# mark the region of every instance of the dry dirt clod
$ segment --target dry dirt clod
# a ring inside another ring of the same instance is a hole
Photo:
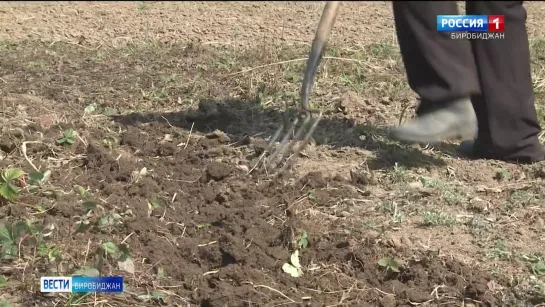
[[[354,170],[350,170],[351,181],[353,184],[366,185],[374,185],[378,183],[378,180],[374,174],[374,173],[356,169],[352,169]]]
[[[310,172],[302,178],[300,180],[301,183],[311,188],[322,188],[327,186],[327,181],[324,177],[322,172]]]
[[[395,296],[391,295],[385,295],[379,299],[379,303],[380,307],[393,307],[397,306]]]
[[[209,181],[211,179],[216,181],[220,181],[228,177],[232,172],[232,170],[230,166],[222,162],[211,162],[208,166],[206,170],[206,173]]]
[[[416,303],[422,303],[431,299],[432,298],[430,294],[431,293],[424,292],[420,290],[416,289],[408,289],[406,293],[407,297],[411,302]]]
[[[345,115],[354,114],[360,103],[361,104],[360,98],[359,98],[357,93],[351,91],[343,94],[337,104],[337,109],[343,113]]]
[[[372,230],[368,230],[364,235],[364,237],[367,241],[372,242],[373,242],[380,237],[381,234],[379,232]]]
[[[404,246],[404,244],[402,242],[401,238],[397,237],[391,237],[386,241],[388,245],[397,249],[403,248]]]
[[[413,181],[415,182],[411,182],[408,184],[408,188],[409,187],[413,189],[422,189],[423,187],[423,185],[421,181]]]
[[[249,167],[245,165],[237,165],[237,168],[243,171],[243,172],[247,172],[249,171]]]
[[[480,213],[487,211],[489,206],[489,202],[481,198],[477,197],[471,199],[467,207],[468,210]]]
[[[256,156],[258,156],[262,154],[267,148],[267,144],[268,145],[265,141],[261,140],[255,140],[251,142],[253,146],[252,146]]]
[[[228,143],[229,143],[231,139],[230,138],[225,132],[218,130],[216,130],[212,132],[205,135],[205,137],[209,138],[210,139],[218,139],[219,142],[223,144]]]
[[[382,104],[386,105],[390,105],[392,103],[392,99],[390,97],[386,96],[384,97],[382,97],[380,101]]]
[[[2,135],[4,136],[0,137],[0,150],[6,153],[10,153],[14,150],[16,149],[16,144],[6,135]]]
[[[545,165],[539,165],[535,168],[534,173],[534,177],[539,178],[545,179]]]

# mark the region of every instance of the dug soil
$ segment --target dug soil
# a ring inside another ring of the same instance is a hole
[[[316,306],[340,304],[358,306],[410,306],[431,301],[459,306],[461,300],[484,306],[498,306],[499,302],[490,291],[494,284],[488,274],[435,252],[418,253],[382,239],[380,231],[370,230],[356,234],[306,221],[305,214],[317,207],[334,207],[340,198],[361,198],[362,185],[357,186],[341,177],[328,178],[318,171],[299,176],[270,177],[260,168],[251,170],[262,150],[262,143],[251,137],[238,138],[219,130],[206,134],[191,134],[187,131],[173,132],[173,127],[188,125],[188,118],[180,117],[167,123],[160,121],[143,123],[137,114],[119,119],[123,131],[112,150],[98,142],[109,136],[100,131],[90,131],[87,144],[79,143],[73,150],[73,155],[84,157],[77,167],[66,167],[65,172],[57,172],[52,179],[67,186],[77,185],[89,188],[94,194],[87,198],[103,206],[105,212],[120,212],[124,219],[123,226],[106,231],[92,228],[85,232],[74,235],[74,217],[86,211],[79,198],[71,194],[61,198],[46,218],[58,224],[56,236],[67,246],[80,246],[89,240],[92,250],[98,238],[127,244],[135,261],[137,278],[127,280],[127,290],[145,287],[163,286],[176,295],[166,300],[181,300],[199,306],[239,306],[293,304]],[[281,269],[300,242],[299,237],[305,231],[308,238],[300,252],[304,275],[294,278]],[[398,273],[378,264],[379,260],[386,257],[398,260],[403,265]],[[12,205],[3,207],[3,213],[14,218],[28,214],[25,210]],[[102,274],[127,275],[113,264],[104,266]],[[211,119],[194,116],[190,120],[196,125],[218,125]],[[37,276],[51,272],[51,267],[41,266]],[[342,221],[347,212],[339,212],[332,220]],[[23,304],[35,303],[36,296],[28,296]],[[26,202],[40,202],[37,196],[27,196]],[[43,131],[46,135],[60,129],[53,127]],[[90,254],[86,260],[91,263],[96,260]],[[235,128],[242,129],[240,121]],[[8,158],[2,164],[10,163]]]

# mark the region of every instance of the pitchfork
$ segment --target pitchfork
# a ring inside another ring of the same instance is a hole
[[[290,126],[287,132],[283,137],[279,145],[268,158],[265,167],[268,172],[272,172],[277,168],[278,164],[304,134],[304,136],[299,145],[288,158],[280,171],[281,174],[290,164],[290,158],[299,154],[307,145],[322,116],[322,111],[309,108],[309,99],[310,93],[316,72],[321,60],[326,43],[329,36],[338,12],[340,1],[329,1],[325,5],[313,42],[307,63],[301,91],[301,109],[298,116]],[[270,140],[264,153],[270,152],[276,142],[284,129],[285,125],[283,123]],[[296,132],[294,132],[296,125],[301,121],[303,122]],[[312,114],[318,114],[314,119]],[[294,136],[290,142],[290,135]]]

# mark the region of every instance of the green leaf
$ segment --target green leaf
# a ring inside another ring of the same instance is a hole
[[[2,178],[7,182],[11,180],[16,179],[22,176],[24,173],[21,169],[13,168],[7,168],[2,174]]]
[[[112,148],[115,145],[117,144],[117,139],[113,136],[109,136],[102,140],[103,147],[104,146],[108,148]]]
[[[521,258],[531,263],[536,263],[540,261],[538,260],[540,260],[538,256],[534,255],[522,255]]]
[[[96,203],[95,203],[91,201],[86,201],[81,204],[85,207],[88,212],[96,209],[97,206]]]
[[[35,235],[43,231],[44,229],[44,225],[42,225],[32,224],[34,223],[30,220],[26,220],[27,229],[27,233],[31,235]],[[45,224],[46,228],[50,228],[52,226],[46,225]]]
[[[159,200],[155,199],[150,199],[149,201],[148,199],[148,204],[151,209],[156,209],[161,207],[161,204]]]
[[[81,186],[77,185],[74,185],[73,187],[75,192],[79,194],[80,196],[85,197],[89,196],[90,194],[86,189]]]
[[[8,280],[4,275],[0,275],[0,287],[4,286],[6,284]]]
[[[14,259],[17,255],[17,246],[14,244],[4,244],[6,245],[2,245],[2,247],[0,251],[0,254],[3,259]]]
[[[12,303],[6,300],[2,300],[1,302],[0,300],[0,307],[13,307]]]
[[[398,263],[394,261],[389,267],[389,269],[395,272],[399,273],[400,271],[400,267],[399,263]]]
[[[149,199],[147,200],[148,204],[148,217],[150,216],[154,209],[157,209],[161,207],[161,203],[158,200],[154,199]]]
[[[385,257],[381,259],[378,262],[379,265],[383,267],[385,267],[389,266],[390,262],[390,258]]]
[[[43,256],[41,257],[47,256],[49,251],[49,247],[46,244],[42,243],[38,246],[38,255]]]
[[[158,267],[157,274],[157,279],[160,280],[165,278],[165,273],[163,268],[162,267]]]
[[[298,241],[298,244],[300,248],[304,248],[303,249],[308,247],[308,234],[305,230],[300,237]]]
[[[104,112],[104,115],[108,116],[112,116],[116,114],[116,110],[114,108],[108,107],[107,107]]]
[[[12,185],[8,182],[5,183],[1,184],[0,185],[0,195],[9,201],[12,201],[16,200],[18,195],[19,195],[20,189]]]
[[[60,251],[57,247],[53,247],[48,253],[48,258],[50,262],[55,262],[58,258],[59,260],[60,255]]]
[[[107,242],[102,244],[103,249],[109,254],[114,255],[118,250],[117,246],[112,242]]]
[[[118,262],[119,269],[129,273],[132,274],[136,273],[135,272],[135,268],[133,260],[129,257],[127,255],[123,254],[120,258]]]
[[[109,225],[109,220],[110,222],[109,216],[103,216],[99,218],[99,224],[100,226],[104,226]]]
[[[101,271],[103,267],[104,263],[104,258],[103,253],[99,252],[95,255],[95,260],[94,267],[98,269],[97,270]]]
[[[385,267],[389,270],[400,273],[401,264],[398,260],[386,257],[384,257],[378,261],[378,264],[383,267]]]
[[[62,197],[61,196],[65,194],[64,191],[60,190],[55,190],[57,191],[53,191],[55,199],[58,200]]]
[[[19,221],[12,226],[12,232],[11,230],[13,240],[16,242],[26,234],[28,230],[28,227],[26,221]]]
[[[545,274],[545,263],[541,262],[535,263],[537,264],[532,265],[532,270],[534,274],[540,276]]]
[[[166,299],[166,295],[163,293],[154,291],[149,294],[142,294],[137,296],[138,299],[143,301],[145,302],[153,300],[161,300],[165,301]]]
[[[29,176],[30,182],[41,184],[47,181],[49,178],[51,174],[51,170],[47,170],[43,173],[39,172],[33,172],[29,173]]]
[[[118,247],[119,251],[124,255],[130,255],[130,252],[128,246],[125,244],[120,244]]]
[[[38,182],[41,182],[45,177],[43,173],[39,172],[32,172],[28,174],[30,175],[29,176],[30,180]]]
[[[87,114],[93,113],[96,109],[96,104],[91,104],[89,105],[84,109],[84,113]]]
[[[208,228],[213,226],[209,223],[201,223],[203,224],[198,224],[197,227],[199,229],[203,229]]]
[[[152,297],[156,299],[160,299],[165,300],[167,296],[164,293],[156,291],[152,291],[151,293]]]
[[[68,128],[70,129],[65,130],[63,134],[64,137],[68,139],[68,138],[72,138],[74,134],[74,130],[72,128]]]
[[[108,213],[103,216],[99,218],[99,224],[102,226],[111,226],[122,223],[122,218],[119,214],[113,213]]]
[[[73,276],[84,276],[95,277],[100,275],[100,272],[95,268],[86,266],[79,269],[73,273]]]
[[[77,222],[78,225],[74,233],[76,234],[79,233],[83,233],[87,231],[93,224],[89,222],[86,223],[82,222]]]
[[[10,230],[3,224],[0,223],[0,242],[4,243],[2,244],[11,243],[15,243],[12,238]]]

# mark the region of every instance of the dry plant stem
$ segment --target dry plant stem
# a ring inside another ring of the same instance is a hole
[[[188,137],[186,143],[184,147],[184,151],[186,149],[189,143],[190,138],[193,130],[194,124],[194,123],[193,121]]]
[[[277,293],[278,294],[285,298],[289,300],[293,303],[296,303],[296,301],[292,299],[280,291],[271,287],[264,285],[254,285],[254,288],[265,288]]]
[[[21,151],[25,159],[32,167],[36,172],[40,172],[40,171],[33,163],[29,158],[27,155],[27,151],[26,144],[31,144],[42,143],[38,141],[25,141],[27,142],[22,142],[21,147]]]
[[[272,66],[286,64],[294,62],[298,62],[307,61],[308,57],[303,58],[299,58],[290,60],[276,62],[257,66],[240,71],[226,75],[231,76],[245,73],[250,72],[257,69],[264,68]],[[370,64],[364,61],[356,59],[349,58],[345,58],[329,56],[323,56],[322,59],[327,60],[332,60],[350,62],[355,62],[363,65],[371,69],[376,70],[380,70],[381,68]]]

